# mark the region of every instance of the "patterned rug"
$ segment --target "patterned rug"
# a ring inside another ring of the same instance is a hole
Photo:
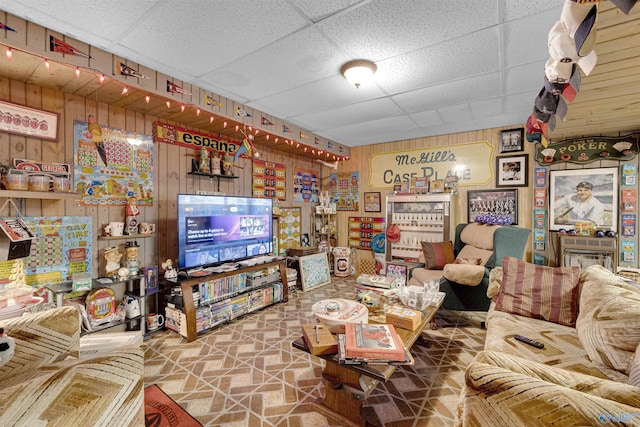
[[[145,388],[144,392],[145,414],[145,427],[171,427],[175,426],[186,427],[202,427],[202,424],[195,419],[166,394],[156,385],[152,385]]]

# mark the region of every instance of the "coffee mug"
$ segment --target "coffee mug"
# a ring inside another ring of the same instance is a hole
[[[139,224],[139,233],[142,234],[150,234],[155,233],[156,229],[156,225],[152,223],[144,222]]]
[[[124,222],[110,222],[104,229],[104,230],[107,235],[116,236],[121,236],[123,235],[124,227]]]
[[[149,313],[147,316],[147,322],[148,330],[154,330],[159,328],[163,326],[164,324],[164,318],[162,315],[154,313]]]

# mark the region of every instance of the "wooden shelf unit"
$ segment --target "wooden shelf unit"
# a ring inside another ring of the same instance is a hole
[[[187,342],[191,342],[197,339],[196,308],[194,304],[194,300],[192,286],[212,280],[221,279],[227,277],[272,267],[278,267],[280,271],[280,276],[282,284],[282,300],[277,302],[288,302],[288,290],[286,272],[286,259],[280,259],[274,261],[258,264],[252,266],[242,267],[232,271],[216,273],[206,276],[189,278],[178,282],[165,281],[165,287],[180,285],[182,293],[182,301],[183,307],[182,312],[186,321],[186,336]],[[228,297],[230,299],[236,296],[249,292],[256,288],[249,288]],[[221,297],[220,300],[224,301],[226,298]]]
[[[69,200],[80,199],[81,195],[76,193],[60,192],[49,192],[29,191],[7,190],[0,190],[0,198],[12,198],[35,199],[58,200],[62,199]]]

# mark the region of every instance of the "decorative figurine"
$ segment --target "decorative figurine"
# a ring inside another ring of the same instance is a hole
[[[137,199],[134,195],[127,198],[126,212],[125,233],[127,235],[133,235],[138,233],[138,228],[139,222],[137,216],[141,213],[137,205]]]
[[[120,261],[123,255],[119,252],[117,247],[109,247],[105,249],[104,256],[107,262],[105,270],[105,277],[116,277],[120,268]]]
[[[140,264],[138,259],[139,251],[139,246],[137,241],[130,241],[126,243],[125,250],[125,261],[124,265],[128,270],[129,276],[138,276],[140,269]]]
[[[221,160],[218,154],[218,152],[214,151],[213,156],[211,159],[211,173],[215,175],[221,175]]]
[[[224,175],[228,176],[232,176],[233,174],[233,156],[227,153],[224,157],[223,164],[223,171]]]
[[[209,153],[207,149],[208,148],[202,147],[200,151],[199,171],[205,173],[210,173],[210,162]]]
[[[177,269],[173,266],[173,262],[171,259],[167,259],[164,263],[160,264],[165,271],[164,276],[164,278],[170,280],[174,280],[178,277],[178,273]]]

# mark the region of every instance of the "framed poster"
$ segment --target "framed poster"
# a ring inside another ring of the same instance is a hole
[[[364,192],[365,208],[365,212],[381,212],[381,192]]]
[[[518,128],[516,129],[502,130],[500,134],[500,153],[523,151],[524,128]]]
[[[0,101],[0,131],[53,141],[58,141],[58,128],[59,114],[31,108],[3,101]]]
[[[522,155],[508,156],[496,156],[496,187],[524,187],[528,186],[528,166],[529,154],[520,154]]]
[[[286,255],[286,250],[293,247],[297,247],[301,245],[300,237],[301,237],[301,207],[284,207],[280,209],[281,213],[278,219],[279,238],[278,241],[279,246],[278,251],[278,255]]]
[[[304,291],[331,283],[330,269],[329,268],[327,253],[325,252],[321,252],[315,254],[299,257],[299,266],[302,286],[302,290]]]
[[[618,167],[608,168],[561,170],[550,171],[550,230],[557,230],[569,228],[573,228],[577,222],[590,222],[594,225],[617,231],[618,206]]]
[[[500,190],[468,190],[468,204],[467,208],[468,214],[468,222],[474,222],[481,219],[486,220],[494,219],[499,220],[511,219],[510,225],[518,225],[518,189],[502,189]]]
[[[349,217],[349,223],[348,227],[349,235],[349,247],[365,250],[372,250],[372,245],[373,237],[377,234],[384,233],[385,229],[385,217]]]

